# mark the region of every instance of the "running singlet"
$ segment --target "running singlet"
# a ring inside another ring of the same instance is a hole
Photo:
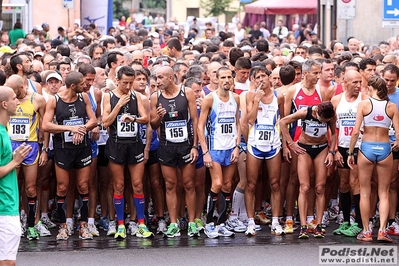
[[[388,96],[390,100],[390,102],[394,103],[399,109],[399,88],[395,88],[395,92],[391,94],[388,94]],[[391,122],[391,125],[389,129],[389,134],[390,142],[392,142],[396,141],[395,128],[394,130],[393,125]]]
[[[87,116],[86,111],[86,105],[84,100],[82,94],[79,93],[76,101],[69,103],[64,102],[57,93],[55,96],[56,102],[55,116],[57,125],[67,125],[72,126],[79,125],[83,125],[87,122],[86,119]],[[64,132],[55,134],[53,140],[55,148],[62,148],[73,149],[80,148],[84,147],[88,145],[88,136],[89,135],[85,134],[83,142],[78,145],[74,145],[72,142],[73,136],[73,132]]]
[[[307,107],[307,114],[305,118],[302,122],[302,131],[307,135],[311,137],[316,138],[322,137],[322,136],[327,134],[328,130],[328,125],[329,124],[320,122],[318,119],[313,117],[312,114],[312,106],[308,106],[310,107]]]
[[[120,109],[115,119],[109,128],[109,138],[113,139],[116,143],[133,143],[138,141],[139,137],[138,126],[137,122],[122,122],[121,119],[123,115],[128,115],[134,117],[138,117],[138,112],[137,97],[134,91],[130,91],[130,98],[129,102]],[[109,92],[110,96],[110,100],[111,110],[113,110],[117,104],[120,98],[112,92]]]
[[[265,104],[260,101],[259,103],[257,117],[254,124],[249,126],[248,140],[248,144],[256,148],[261,151],[265,152],[269,152],[270,150],[275,149],[281,145],[279,125],[278,122],[280,117],[280,113],[278,107],[277,91],[274,91],[274,95],[271,104]]]
[[[296,90],[295,94],[293,98],[293,104],[295,107],[296,111],[309,106],[317,105],[322,102],[321,94],[320,91],[320,87],[316,84],[316,89],[312,95],[306,95],[303,90],[301,86],[302,86],[302,83],[297,83],[296,86]],[[294,141],[298,140],[301,133],[301,120],[298,120],[297,126],[295,130]]]
[[[226,102],[221,101],[218,96],[216,92],[212,92],[213,99],[213,103],[211,111],[208,117],[207,123],[208,135],[208,145],[209,149],[214,150],[228,150],[233,148],[236,146],[237,132],[236,122],[237,104],[235,100],[232,92],[229,92],[229,100]]]
[[[364,116],[364,121],[363,119],[364,126],[372,126],[385,128],[389,128],[391,124],[391,119],[386,113],[386,109],[388,102],[389,101],[383,100],[378,100],[373,98],[369,98],[372,108],[371,112],[368,115]]]
[[[164,97],[161,91],[158,92],[158,101],[157,106],[162,103],[162,107],[166,109],[166,113],[161,120],[160,133],[160,143],[163,144],[181,145],[183,143],[187,144],[192,143],[193,137],[192,132],[190,128],[190,118],[188,106],[188,102],[186,97],[183,85],[176,97],[169,99]]]
[[[347,101],[344,93],[343,93],[336,109],[337,119],[337,129],[339,129],[338,140],[338,147],[349,148],[351,138],[355,124],[356,120],[357,108],[362,99],[362,93],[360,93],[355,101],[351,102]],[[360,144],[362,138],[362,134],[360,133],[357,141],[355,147],[358,148]]]
[[[38,141],[39,119],[39,114],[35,111],[33,101],[36,93],[32,93],[31,97],[21,104],[17,106],[16,114],[10,117],[8,128],[8,133],[11,139],[15,141],[30,141],[34,142]]]

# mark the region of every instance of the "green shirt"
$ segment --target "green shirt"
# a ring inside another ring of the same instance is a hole
[[[17,178],[16,173],[16,169],[13,169],[10,173],[0,178],[0,216],[19,216],[19,195]],[[4,125],[0,125],[0,166],[4,166],[11,162],[13,158],[13,153],[10,139],[6,128]]]
[[[18,29],[11,30],[9,33],[10,44],[13,45],[15,45],[16,41],[21,38],[25,38],[25,33],[22,29],[16,28]]]

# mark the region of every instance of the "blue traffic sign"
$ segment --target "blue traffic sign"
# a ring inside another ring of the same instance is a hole
[[[383,0],[383,14],[382,19],[385,20],[399,20],[399,0]]]

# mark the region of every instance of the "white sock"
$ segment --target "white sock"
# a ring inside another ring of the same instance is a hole
[[[308,225],[313,219],[314,221],[314,216],[307,216],[307,221]]]
[[[255,218],[249,218],[248,220],[248,224],[255,224],[254,219]]]
[[[94,218],[88,218],[88,224],[93,224],[94,226]]]
[[[41,219],[46,218],[48,218],[48,214],[46,213],[41,213]]]
[[[286,220],[291,220],[292,222],[293,218],[292,216],[291,216],[286,216]]]
[[[66,223],[72,223],[73,225],[73,218],[66,218]]]
[[[272,223],[273,225],[278,224],[279,224],[278,219],[278,217],[272,217]]]
[[[230,218],[228,219],[232,220],[238,217],[238,215],[243,211],[240,209],[242,204],[244,201],[244,191],[239,188],[236,188],[233,193],[232,205],[231,210]],[[245,206],[245,203],[244,204]]]

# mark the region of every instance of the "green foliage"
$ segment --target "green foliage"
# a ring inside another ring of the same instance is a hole
[[[146,9],[166,9],[166,1],[164,0],[142,0],[143,7]]]
[[[125,16],[127,19],[130,15],[129,9],[124,8],[122,4],[125,1],[123,0],[113,0],[113,17],[116,19],[121,20],[119,19],[123,16]]]
[[[222,14],[229,15],[236,13],[236,11],[230,10],[228,10],[230,5],[231,4],[233,0],[201,0],[200,2],[201,8],[205,9],[206,12],[205,17],[212,16],[216,17]]]

